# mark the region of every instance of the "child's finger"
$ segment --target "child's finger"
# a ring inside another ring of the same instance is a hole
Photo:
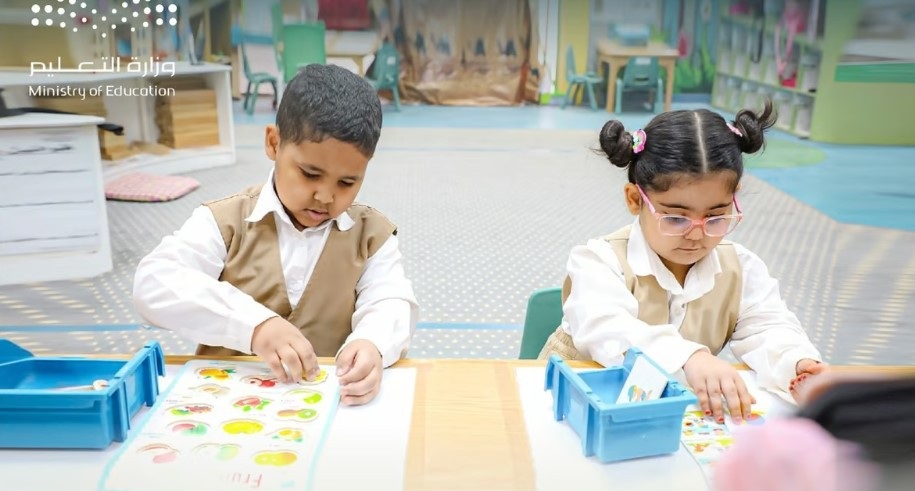
[[[695,387],[693,387],[695,393],[698,399],[699,405],[703,413],[707,416],[711,414],[709,400],[705,383],[703,380],[702,384]]]
[[[724,417],[724,412],[722,402],[722,396],[719,379],[708,379],[706,382],[710,408],[713,418],[717,421],[722,421]]]
[[[354,345],[347,345],[338,355],[336,361],[337,368],[336,369],[336,376],[339,378],[344,376],[352,367],[356,351],[350,348]]]
[[[351,368],[341,376],[339,378],[341,385],[345,385],[362,380],[370,373],[374,365],[370,357],[361,355],[361,351],[357,351],[352,362]]]
[[[319,372],[319,364],[314,350],[309,342],[303,338],[297,342],[293,343],[293,347],[300,361],[302,368],[302,376],[293,379],[297,382],[302,379],[302,377],[309,381],[313,381]]]
[[[749,419],[751,415],[752,405],[756,403],[755,399],[749,392],[743,379],[738,376],[736,383],[736,387],[740,402],[740,414],[742,414],[744,419]]]
[[[378,381],[378,377],[374,376],[375,370],[372,370],[365,378],[348,384],[341,388],[341,396],[350,396],[359,397],[370,393],[375,387]]]
[[[279,357],[277,353],[273,352],[261,357],[270,369],[273,375],[279,380],[285,380],[287,374]]]
[[[805,371],[811,375],[815,375],[823,372],[827,369],[827,365],[822,363],[814,363],[807,367]]]
[[[726,379],[721,382],[722,391],[728,408],[728,411],[732,419],[736,423],[740,423],[743,418],[743,413],[741,405],[741,399],[734,381]]]
[[[289,374],[285,374],[283,380],[288,383],[293,382],[297,382],[302,379],[303,367],[298,354],[292,346],[286,345],[278,350],[278,354]]]
[[[371,391],[361,396],[343,396],[341,399],[341,403],[348,406],[353,406],[362,405],[367,403],[374,399],[377,395],[380,389],[380,384],[376,384]]]

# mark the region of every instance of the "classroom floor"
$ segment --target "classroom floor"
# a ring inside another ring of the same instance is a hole
[[[560,284],[570,247],[630,222],[620,194],[626,176],[591,151],[608,113],[571,107],[469,108],[403,106],[401,113],[385,107],[385,131],[359,199],[382,210],[398,225],[407,269],[422,307],[422,321],[409,355],[415,357],[513,358],[517,355],[527,295],[536,289]],[[915,358],[915,247],[915,196],[908,187],[915,179],[915,148],[881,148],[820,145],[774,131],[770,139],[768,157],[751,161],[740,196],[747,217],[732,237],[760,255],[781,283],[782,293],[828,361],[846,364],[911,364]],[[194,346],[167,332],[142,326],[129,301],[134,267],[140,258],[183,221],[197,204],[263,181],[270,167],[262,149],[263,125],[274,119],[266,97],[253,117],[236,112],[237,166],[190,173],[203,184],[197,191],[174,202],[149,204],[108,202],[115,270],[98,278],[0,288],[0,337],[7,337],[37,353],[130,352],[149,339],[159,339],[169,354],[190,353]],[[620,118],[633,129],[648,123],[650,114],[624,114]],[[675,108],[702,107],[682,103]]]

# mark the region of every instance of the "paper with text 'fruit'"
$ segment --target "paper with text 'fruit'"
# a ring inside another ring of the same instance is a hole
[[[160,397],[142,426],[131,430],[131,436],[106,469],[99,489],[109,491],[159,491],[171,489],[217,490],[222,491],[261,489],[303,491],[310,489],[314,468],[339,399],[339,386],[331,367],[323,367],[316,381],[289,384],[279,382],[262,363],[194,360],[185,366],[168,392]]]

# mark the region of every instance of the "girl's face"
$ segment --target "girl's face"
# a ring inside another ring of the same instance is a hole
[[[646,197],[654,207],[657,214],[678,216],[697,221],[711,217],[736,214],[734,206],[734,182],[735,176],[730,170],[717,173],[699,176],[687,175],[675,180],[673,185],[664,192],[643,188]],[[684,236],[670,236],[662,233],[658,217],[653,213],[636,186],[630,183],[626,185],[624,190],[629,210],[639,218],[643,233],[649,245],[667,267],[676,275],[680,272],[685,272],[691,266],[706,256],[722,241],[723,237],[707,236],[700,225],[693,226]]]

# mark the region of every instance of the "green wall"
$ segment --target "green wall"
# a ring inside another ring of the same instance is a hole
[[[843,0],[842,2],[828,1],[826,8],[824,50],[811,130],[811,140],[835,143],[858,144],[915,145],[915,134],[910,125],[911,118],[915,115],[915,83],[845,82],[836,82],[836,71],[845,43],[855,35],[861,7],[863,0]]]

